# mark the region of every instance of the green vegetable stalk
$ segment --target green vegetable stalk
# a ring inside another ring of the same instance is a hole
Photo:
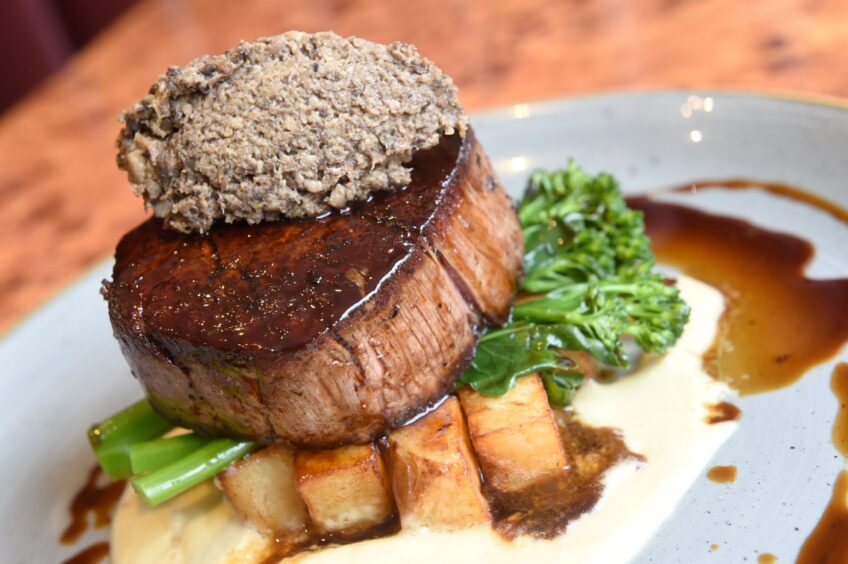
[[[511,323],[482,336],[470,367],[459,381],[486,395],[497,396],[506,393],[519,377],[532,373],[541,374],[552,405],[567,405],[585,376],[568,355],[568,351],[586,351],[603,364],[615,367],[626,367],[630,364],[623,348],[622,335],[631,335],[641,349],[650,352],[663,352],[678,339],[688,319],[690,308],[680,299],[678,290],[652,271],[654,263],[641,212],[629,209],[614,178],[606,174],[590,176],[571,161],[565,170],[533,173],[527,192],[519,205],[518,214],[525,241],[525,278],[523,290],[530,295],[515,306]]]
[[[215,476],[233,462],[242,458],[259,446],[250,442],[238,442],[227,439],[213,440],[181,459],[148,474],[137,477],[130,482],[138,495],[150,506],[155,506]]]
[[[136,492],[151,506],[161,503],[212,477],[232,463],[259,447],[255,443],[205,438],[192,433],[166,438],[159,438],[173,428],[172,424],[159,415],[147,400],[141,400],[91,428],[89,432],[89,441],[103,470],[114,479],[132,478],[131,483]]]
[[[157,470],[187,456],[201,447],[209,443],[211,439],[201,437],[192,433],[166,438],[162,438],[150,441],[146,441],[134,444],[129,447],[129,454],[132,473],[136,475]]]
[[[129,448],[132,444],[160,437],[172,428],[172,424],[154,410],[147,400],[141,400],[88,429],[88,438],[102,468],[112,479],[124,479],[133,475],[130,460]]]

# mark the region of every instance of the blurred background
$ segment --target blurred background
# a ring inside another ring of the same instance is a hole
[[[453,0],[0,0],[0,211],[0,332],[95,263],[110,256],[119,237],[145,217],[142,205],[129,191],[125,176],[115,166],[114,140],[120,128],[117,115],[141,95],[168,65],[183,64],[204,53],[221,52],[239,41],[293,29],[312,31],[328,29],[381,42],[400,40],[412,43],[456,80],[464,106],[471,112],[526,101],[604,91],[655,88],[724,88],[831,97],[848,96],[848,1],[839,0]]]
[[[0,72],[4,78],[0,86],[0,111],[6,108],[39,82],[56,70],[78,49],[85,44],[131,4],[135,0],[3,0],[0,4]]]
[[[848,73],[840,72],[848,39],[848,4],[842,0],[769,0],[741,3],[730,0],[423,0],[415,3],[402,0],[179,0],[1,0],[0,11],[0,110],[5,109],[57,70],[80,78],[83,69],[109,70],[120,74],[109,77],[117,94],[119,79],[134,89],[152,81],[168,64],[180,64],[203,52],[224,50],[239,40],[294,29],[310,31],[331,29],[383,42],[396,40],[412,42],[452,74],[463,88],[464,102],[473,108],[608,88],[717,86],[843,95],[848,93]],[[81,48],[76,72],[67,71]]]

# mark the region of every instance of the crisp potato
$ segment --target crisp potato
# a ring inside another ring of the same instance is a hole
[[[520,378],[514,387],[502,397],[486,397],[465,386],[458,392],[467,418],[470,437],[486,480],[494,489],[502,491],[516,491],[539,479],[561,471],[567,466],[567,458],[562,444],[560,434],[542,382],[537,374]]]
[[[392,432],[389,436],[393,489],[403,529],[422,527],[447,530],[463,528],[491,521],[487,502],[482,494],[479,473],[469,441],[459,402],[455,397],[449,397],[439,408],[413,423]]]
[[[278,446],[271,446],[258,451],[235,463],[222,472],[217,478],[217,483],[224,492],[240,518],[265,534],[296,539],[305,534],[308,521],[306,507],[296,491],[293,456],[291,450]]]
[[[295,457],[295,468],[297,479],[297,489],[305,502],[313,523],[323,532],[351,535],[368,529],[386,521],[394,510],[387,474],[379,451],[374,444],[364,445],[350,445],[327,451],[299,451]]]

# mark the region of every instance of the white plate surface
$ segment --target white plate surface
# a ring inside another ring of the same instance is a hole
[[[848,208],[848,111],[836,107],[754,95],[683,91],[608,95],[516,106],[472,117],[472,122],[510,192],[517,196],[533,168],[561,166],[570,155],[590,171],[606,170],[617,175],[628,193],[651,190],[705,178],[744,177],[797,184]],[[0,343],[0,455],[3,483],[0,492],[0,559],[4,562],[58,562],[95,539],[104,538],[105,531],[91,532],[75,547],[62,547],[56,541],[68,520],[67,505],[94,462],[84,437],[88,425],[140,396],[140,388],[132,378],[111,335],[105,305],[98,293],[100,281],[108,276],[111,264],[103,264],[30,316]],[[778,392],[742,398],[743,419],[739,430],[715,456],[713,463],[739,466],[737,482],[721,486],[703,478],[694,484],[675,513],[633,562],[753,562],[761,552],[771,552],[782,561],[792,561],[831,495],[833,480],[845,463],[830,443],[830,428],[838,405],[828,387],[833,360],[816,368],[796,385]],[[816,256],[808,271],[815,278],[848,277],[848,227],[813,207],[760,193],[711,191],[684,197],[687,203],[802,236],[816,244]],[[720,550],[710,553],[710,544],[720,544]]]

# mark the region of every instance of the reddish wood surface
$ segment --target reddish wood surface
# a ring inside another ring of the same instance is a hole
[[[767,2],[737,2],[733,0],[446,0],[431,1],[385,0],[147,0],[129,11],[49,81],[0,118],[0,298],[0,331],[9,328],[16,320],[111,252],[121,234],[142,220],[145,213],[114,164],[114,139],[120,129],[116,119],[121,109],[137,99],[168,65],[184,63],[201,53],[222,51],[241,39],[273,34],[289,29],[318,30],[329,29],[382,42],[401,40],[413,43],[456,79],[465,105],[470,111],[516,102],[604,90],[667,87],[721,87],[848,96],[848,3],[840,0],[771,0]]]

